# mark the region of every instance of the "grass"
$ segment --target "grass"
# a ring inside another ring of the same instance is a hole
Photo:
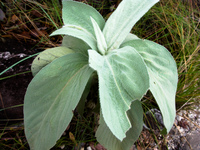
[[[161,2],[155,5],[133,28],[132,32],[141,38],[152,40],[165,46],[172,54],[176,61],[179,75],[179,80],[176,98],[177,111],[185,107],[195,103],[199,103],[199,99],[200,95],[199,91],[200,83],[199,79],[200,75],[200,53],[200,24],[200,12],[199,7],[195,6],[190,3],[186,4],[181,1],[171,0],[161,0]],[[28,0],[24,1],[20,0],[17,1],[11,0],[12,3],[8,3],[0,2],[4,11],[7,10],[7,22],[0,33],[1,39],[12,37],[25,42],[30,41],[34,43],[36,48],[40,47],[44,48],[58,46],[63,38],[61,37],[49,37],[49,34],[56,29],[62,26],[61,13],[61,5],[58,1],[50,0],[51,1],[41,0],[40,2]],[[81,143],[92,142],[96,143],[94,135],[95,128],[97,124],[94,115],[92,117],[86,118],[75,116],[66,135],[60,139],[54,149],[60,149],[60,147],[76,147],[81,145]],[[28,149],[28,148],[23,131],[23,126],[19,126],[14,123],[11,123],[11,127],[7,124],[8,120],[4,120],[4,125],[1,129],[0,137],[0,147],[3,149]],[[104,0],[101,2],[97,0],[84,0],[83,2],[87,3],[93,6],[106,18],[108,18],[110,14],[110,6],[116,7],[120,0],[112,1]],[[156,107],[156,105],[149,93],[144,99],[145,106],[150,107],[148,108]],[[149,144],[141,140],[145,137],[138,139],[137,145],[145,147]],[[158,141],[156,138],[155,133],[152,133],[152,140]],[[2,83],[6,77],[0,78]],[[161,147],[163,146],[159,143],[156,143]],[[194,1],[194,5],[199,1]],[[17,65],[19,62],[13,65]],[[4,70],[1,75],[5,72]]]

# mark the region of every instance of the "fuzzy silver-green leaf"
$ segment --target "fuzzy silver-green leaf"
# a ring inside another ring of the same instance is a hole
[[[131,46],[137,50],[140,54],[144,60],[147,67],[150,79],[150,90],[152,93],[160,109],[163,116],[164,122],[164,124],[167,130],[167,132],[169,132],[174,122],[175,117],[176,113],[175,104],[175,97],[177,88],[178,78],[176,63],[169,51],[164,47],[154,42],[148,40],[144,40],[138,39],[136,40],[132,40],[123,44],[122,47],[125,46]]]
[[[87,61],[87,57],[83,55],[76,53],[72,53],[59,58],[58,58],[38,72],[29,85],[25,96],[24,107],[24,119],[25,133],[31,150],[47,150],[54,146],[63,133],[65,131],[71,120],[73,115],[73,111],[77,105],[79,101],[87,83],[93,71],[89,66]]]
[[[34,77],[43,67],[44,67],[50,63],[54,60],[62,56],[66,55],[70,53],[73,53],[74,51],[66,47],[56,47],[54,48],[50,48],[46,50],[45,50],[38,55],[34,60],[31,66],[31,70]]]
[[[143,111],[142,106],[140,101],[136,100],[132,102],[130,111],[129,109],[127,113],[131,123],[131,127],[130,130],[127,131],[125,139],[123,139],[123,141],[118,140],[113,134],[108,127],[105,122],[102,116],[102,113],[100,116],[100,124],[96,132],[96,136],[98,141],[108,150],[130,150],[130,149],[133,144],[138,138],[143,128]]]
[[[104,35],[108,46],[108,50],[117,49],[128,35],[132,28],[139,19],[156,3],[160,0],[123,0],[112,14],[107,21],[103,30]]]
[[[125,47],[120,49],[114,50],[106,55],[102,56],[93,50],[89,50],[89,64],[93,69],[97,71],[99,82],[100,101],[103,117],[107,125],[113,134],[117,138],[121,141],[125,138],[127,131],[132,127],[127,115],[127,112],[130,108],[131,102],[137,99],[141,99],[147,91],[149,87],[149,77],[146,66],[143,60],[139,54],[134,48],[130,47]]]

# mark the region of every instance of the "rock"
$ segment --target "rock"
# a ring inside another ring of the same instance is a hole
[[[187,142],[185,142],[185,145],[183,147],[184,150],[192,150],[190,149],[196,150],[200,150],[200,132],[196,131],[194,131],[186,135]]]
[[[146,112],[146,117],[144,121],[147,126],[148,127],[153,129],[157,129],[160,128],[162,130],[164,126],[163,119],[161,113],[158,109],[151,109],[150,111]]]
[[[174,124],[167,138],[168,149],[171,150],[177,149],[178,150],[200,150],[200,132],[199,128],[200,124],[199,119],[200,121],[200,104],[195,104],[193,107],[194,109],[191,108],[190,110],[182,110],[178,112],[176,117],[175,122],[177,121],[178,122]]]
[[[3,11],[0,9],[0,21],[4,21],[6,17]]]

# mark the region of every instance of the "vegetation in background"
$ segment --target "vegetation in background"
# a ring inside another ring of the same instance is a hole
[[[200,54],[199,56],[200,48],[200,36],[199,38],[200,30],[200,19],[199,21],[200,15],[199,10],[200,6],[197,6],[197,1],[192,3],[186,4],[181,1],[174,1],[172,0],[168,1],[162,0],[159,5],[146,14],[140,22],[134,27],[133,32],[141,37],[153,40],[156,42],[161,43],[171,52],[175,59],[177,63],[178,70],[179,76],[179,81],[176,100],[177,107],[178,109],[186,103],[191,105],[194,101],[198,103],[198,98],[200,94],[199,91],[199,83],[200,71],[199,73],[200,65]]]
[[[177,106],[177,110],[183,109],[183,107],[195,103],[199,103],[199,89],[200,85],[199,81],[200,73],[200,62],[199,64],[200,57],[199,53],[200,49],[200,41],[199,37],[200,33],[200,13],[199,6],[195,5],[198,1],[194,0],[193,5],[190,3],[184,3],[180,0],[179,1],[173,0],[163,0],[153,7],[133,28],[132,32],[141,38],[153,40],[165,46],[172,54],[176,60],[179,74],[179,81],[176,102]],[[10,0],[10,2],[6,2],[0,1],[0,5],[6,16],[7,20],[3,23],[1,22],[0,40],[6,40],[6,38],[15,38],[24,42],[33,42],[36,44],[36,48],[39,46],[43,46],[44,48],[57,46],[60,44],[62,37],[51,37],[47,36],[54,30],[62,26],[61,15],[61,4],[57,1],[49,1],[45,0],[37,1],[25,0],[27,1],[17,0],[19,1]],[[80,144],[86,142],[96,144],[94,134],[96,122],[94,120],[94,113],[88,118],[82,119],[75,117],[70,125],[71,126],[64,136],[58,141],[56,150],[65,145],[65,148],[70,147],[75,147]],[[0,147],[3,149],[29,149],[26,142],[23,131],[23,125],[17,123],[7,127],[6,120],[3,128],[1,125],[0,140]],[[105,18],[109,17],[105,15],[113,12],[111,10],[116,8],[118,1],[113,1],[105,0],[100,3],[96,0],[85,0],[84,2],[94,6]],[[153,98],[148,94],[142,101],[149,107],[156,107]],[[79,130],[80,124],[84,123],[84,129]],[[80,138],[83,132],[86,136]],[[89,120],[91,120],[90,124],[85,123]],[[149,103],[146,99],[150,100],[153,103]],[[70,131],[73,136],[69,136]],[[2,83],[5,80],[1,80]],[[76,122],[77,126],[74,125]]]

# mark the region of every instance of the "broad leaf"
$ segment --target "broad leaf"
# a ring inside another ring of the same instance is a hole
[[[64,26],[60,29],[57,30],[53,32],[50,36],[59,35],[67,35],[72,36],[76,38],[80,39],[89,45],[90,47],[91,48],[95,50],[97,50],[97,42],[95,36],[96,35],[93,35],[85,29],[84,28],[72,25],[66,25]]]
[[[155,98],[156,101],[162,113],[164,119],[164,123],[168,133],[174,122],[176,112],[175,109],[175,98],[177,86],[178,78],[177,69],[176,64],[172,56],[168,50],[164,47],[158,44],[151,41],[138,39],[139,40],[133,40],[125,43],[121,46],[131,46],[135,48],[140,54],[143,58],[147,66],[148,71],[150,79],[150,90]]]
[[[128,131],[125,138],[122,142],[115,137],[110,130],[106,124],[101,113],[100,120],[100,125],[97,130],[96,135],[98,142],[100,142],[103,146],[109,150],[130,150],[131,147],[138,138],[142,130],[143,126],[143,110],[141,104],[141,102],[137,100],[136,100],[131,104],[131,108],[127,113],[127,114],[130,120],[131,124],[132,127]]]
[[[129,33],[125,39],[122,44],[127,42],[131,40],[134,40],[139,39],[135,34]]]
[[[84,55],[88,56],[88,49],[90,49],[90,47],[83,41],[79,39],[72,36],[70,36],[66,35],[65,37],[64,35],[62,42],[62,46],[66,47],[73,50],[73,51],[84,54]]]
[[[104,27],[105,21],[99,12],[92,7],[83,3],[74,1],[64,0],[63,1],[62,17],[63,19],[64,25],[61,29],[57,30],[51,34],[51,36],[56,35],[61,35],[61,34],[65,35],[69,35],[80,39],[87,43],[91,48],[97,50],[96,44],[97,45],[95,37],[95,33],[93,27],[90,17],[94,18],[101,30]]]
[[[93,50],[89,50],[89,64],[93,69],[97,70],[99,81],[100,102],[103,116],[106,123],[109,128],[114,135],[121,141],[126,137],[125,133],[130,129],[131,125],[126,113],[130,108],[131,102],[137,99],[141,99],[148,89],[149,87],[149,78],[146,67],[143,60],[139,54],[134,48],[130,47],[123,47],[125,48],[114,50],[105,56],[99,54]]]
[[[107,21],[103,30],[104,35],[108,46],[108,50],[117,49],[121,44],[127,36],[130,31],[137,21],[150,9],[153,5],[159,1],[160,0],[123,0]]]
[[[61,136],[62,134],[69,124],[71,120],[73,115],[73,111],[78,103],[80,99],[86,85],[93,71],[88,65],[87,57],[77,53],[72,53],[59,58],[55,60],[51,63],[38,72],[29,85],[25,96],[24,109],[24,116],[25,134],[31,149],[38,150],[47,150],[51,148]]]
[[[90,17],[92,17],[97,23],[101,30],[102,29],[103,29],[105,22],[104,18],[101,15],[97,10],[90,6],[80,2],[75,1],[63,0],[62,3],[63,4],[62,15],[63,21],[65,25],[72,25],[84,28],[85,29],[93,35],[95,35],[93,28],[93,26]]]
[[[38,55],[34,60],[32,64],[31,69],[33,76],[34,76],[44,67],[50,63],[54,60],[62,56],[66,55],[70,53],[74,53],[73,52],[71,49],[64,47],[57,47],[53,48],[50,48],[46,50],[45,50]]]

